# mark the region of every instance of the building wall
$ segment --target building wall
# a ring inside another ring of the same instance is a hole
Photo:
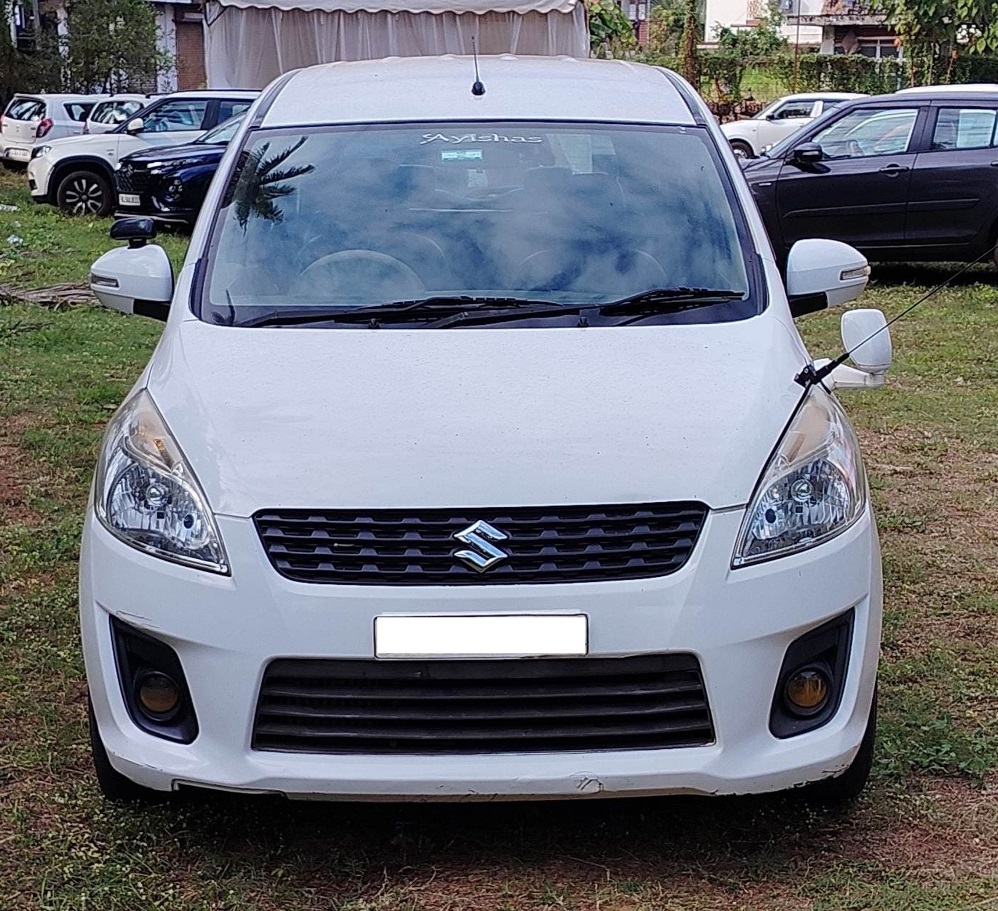
[[[159,48],[172,59],[171,65],[160,77],[159,91],[174,91],[206,87],[203,23],[203,16],[198,6],[186,0],[178,3],[154,3],[159,34]]]

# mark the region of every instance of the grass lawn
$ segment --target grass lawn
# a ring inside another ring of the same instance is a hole
[[[0,301],[0,911],[32,909],[310,911],[598,909],[616,911],[725,909],[843,911],[847,909],[998,909],[998,424],[998,278],[981,269],[894,328],[895,361],[886,390],[842,395],[862,439],[883,539],[887,602],[880,693],[882,722],[874,780],[849,813],[818,813],[786,798],[668,799],[550,804],[407,806],[314,804],[220,796],[152,809],[109,806],[99,797],[90,770],[75,588],[81,517],[102,428],[144,365],[158,337],[159,324],[86,306],[57,310]],[[19,212],[0,212],[0,285],[28,287],[85,280],[90,262],[108,247],[107,221],[73,221],[29,203],[17,176],[0,174],[0,204],[18,205]],[[939,269],[880,269],[866,301],[893,314],[946,272]],[[802,329],[815,354],[837,354],[838,312],[803,319]],[[172,257],[182,254],[183,237],[166,238]]]

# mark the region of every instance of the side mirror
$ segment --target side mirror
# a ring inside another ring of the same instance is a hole
[[[892,363],[892,342],[885,315],[878,309],[852,309],[844,313],[841,322],[841,336],[844,349],[850,352],[851,359],[859,370],[872,375],[883,375]]]
[[[807,142],[800,145],[793,149],[790,154],[788,159],[790,164],[802,168],[808,168],[822,161],[824,154],[819,144],[811,142]]]
[[[139,132],[144,129],[144,121],[142,117],[135,117],[129,121],[125,129],[130,134]]]
[[[861,296],[869,280],[870,268],[865,257],[851,246],[838,241],[823,239],[804,239],[795,243],[789,253],[786,271],[786,286],[791,312],[794,317],[850,302]]]
[[[111,239],[127,241],[130,248],[136,249],[144,246],[147,241],[153,239],[157,233],[156,225],[153,219],[146,217],[134,216],[117,219],[113,224],[109,232]]]
[[[145,243],[156,232],[153,224],[152,234],[137,235],[143,221],[151,223],[151,219],[131,218],[119,220],[112,228],[112,238],[129,240],[129,247],[118,247],[104,254],[91,266],[90,289],[104,306],[128,314],[136,314],[162,320],[167,318],[173,293],[173,271],[168,256],[161,246]],[[133,224],[119,227],[124,222]],[[135,236],[127,236],[135,231]]]

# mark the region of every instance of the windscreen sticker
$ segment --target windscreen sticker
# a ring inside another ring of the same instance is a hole
[[[471,133],[459,135],[449,135],[438,133],[432,134],[423,134],[420,144],[427,144],[433,142],[456,143],[472,142],[477,143],[501,143],[505,142],[520,143],[541,143],[545,140],[539,136],[510,136],[496,133],[486,134],[479,134]]]
[[[455,161],[482,160],[483,156],[483,150],[479,149],[461,149],[463,150],[441,151],[441,161]]]

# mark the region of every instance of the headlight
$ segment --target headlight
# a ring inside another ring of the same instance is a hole
[[[43,145],[41,146],[35,146],[32,151],[32,159],[40,157],[46,154],[51,151],[51,145]]]
[[[798,552],[819,544],[843,532],[861,516],[866,506],[866,479],[855,435],[836,401],[821,389],[814,389],[797,412],[760,480],[746,513],[732,559],[733,568]]]
[[[158,557],[218,573],[228,574],[227,559],[216,524],[200,486],[189,465],[147,392],[143,390],[126,402],[112,419],[105,434],[95,478],[95,511],[100,522],[114,535],[129,545]]]

